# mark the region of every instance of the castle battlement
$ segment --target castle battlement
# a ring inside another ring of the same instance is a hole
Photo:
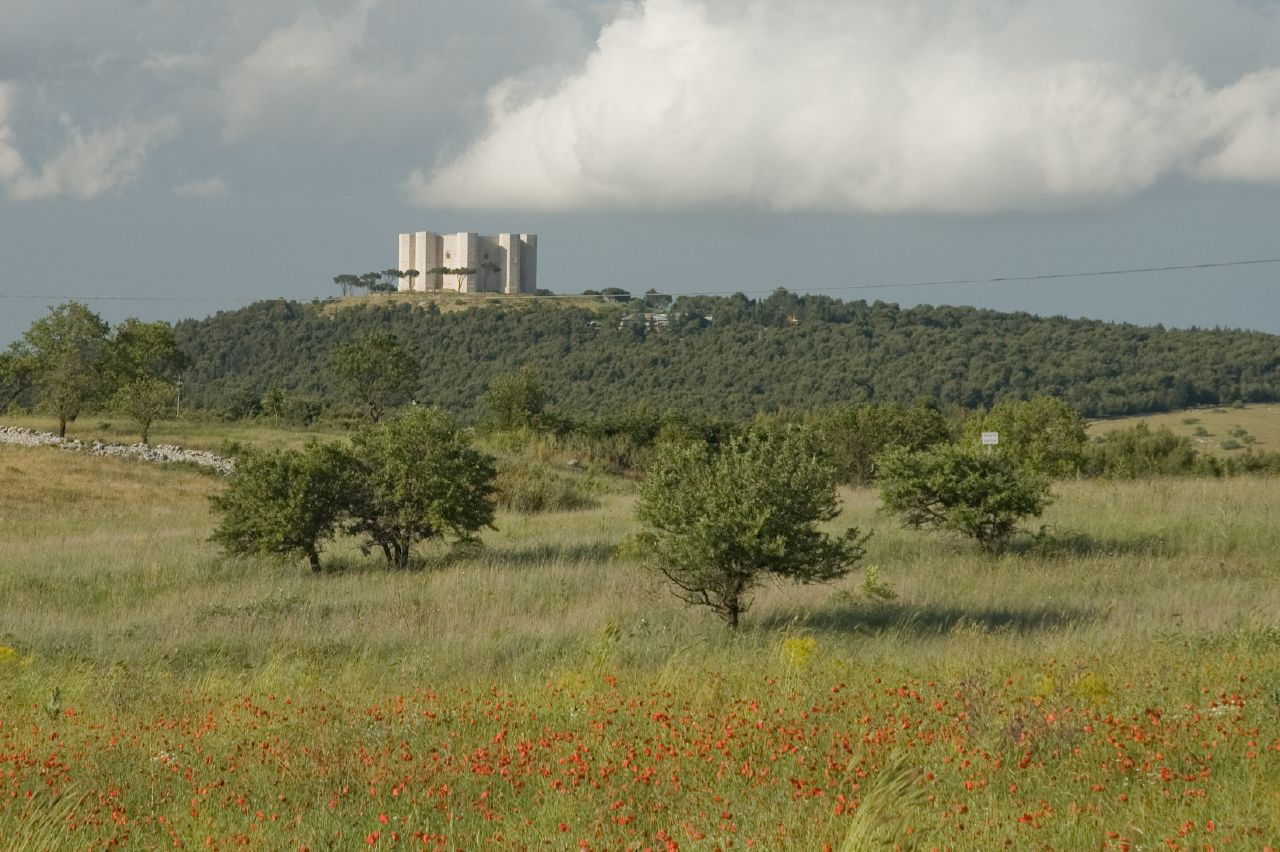
[[[537,235],[512,233],[482,235],[471,233],[442,234],[425,231],[398,235],[398,270],[417,270],[418,276],[402,278],[398,289],[403,292],[447,291],[465,293],[493,292],[510,294],[533,293],[537,290]]]

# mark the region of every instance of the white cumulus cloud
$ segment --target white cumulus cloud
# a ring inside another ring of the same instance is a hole
[[[1225,0],[1211,13],[1189,0],[1081,0],[1068,8],[1056,0],[867,0],[856,4],[840,0],[645,0],[627,7],[603,32],[586,62],[541,96],[513,103],[505,84],[491,92],[489,128],[456,157],[410,175],[405,186],[410,199],[427,206],[563,209],[617,207],[744,206],[780,210],[981,213],[1073,205],[1132,195],[1172,176],[1204,180],[1280,181],[1280,4]]]

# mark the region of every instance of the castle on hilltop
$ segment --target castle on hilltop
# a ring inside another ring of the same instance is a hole
[[[400,292],[446,291],[464,293],[480,293],[489,292],[511,294],[536,293],[537,236],[532,234],[513,234],[481,235],[473,233],[442,234],[424,231],[399,235],[397,268],[402,271],[416,270],[418,275],[400,278]]]

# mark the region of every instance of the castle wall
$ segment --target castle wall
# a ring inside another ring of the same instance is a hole
[[[401,292],[438,290],[467,293],[489,292],[510,294],[533,293],[536,289],[536,235],[506,233],[494,235],[482,235],[464,232],[443,235],[426,231],[398,236],[398,269],[416,269],[421,274],[411,282],[408,278],[402,279],[399,288]],[[475,274],[462,276],[428,272],[441,267],[476,269]],[[497,268],[484,268],[490,264]]]

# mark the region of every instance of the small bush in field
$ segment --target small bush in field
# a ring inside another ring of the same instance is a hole
[[[648,561],[674,585],[676,596],[688,603],[710,607],[735,630],[751,602],[751,592],[770,577],[807,583],[831,581],[847,575],[864,555],[866,537],[853,527],[835,538],[818,529],[818,524],[832,520],[839,514],[835,467],[818,455],[807,432],[757,428],[732,437],[715,449],[704,443],[672,442],[661,447],[641,488],[636,513],[646,530],[636,539],[647,552]]]
[[[579,510],[597,505],[595,500],[588,495],[574,478],[557,473],[546,465],[525,459],[508,459],[498,462],[494,497],[496,504],[503,509],[524,514],[534,514],[546,512]]]
[[[988,551],[998,552],[1003,549],[1023,518],[1039,516],[1050,501],[1048,479],[1030,471],[1009,454],[948,445],[921,452],[892,451],[880,460],[882,502],[886,509],[902,515],[907,525],[953,531],[974,538]]]
[[[1211,434],[1205,426],[1199,426],[1193,431],[1193,435],[1197,437],[1209,437]]]
[[[1200,419],[1196,417],[1186,417],[1188,418],[1183,418],[1181,422],[1185,425],[1194,425],[1199,423]]]
[[[1230,451],[1231,450],[1237,450],[1242,448],[1243,444],[1238,440],[1234,438],[1228,438],[1220,443],[1221,449]]]

